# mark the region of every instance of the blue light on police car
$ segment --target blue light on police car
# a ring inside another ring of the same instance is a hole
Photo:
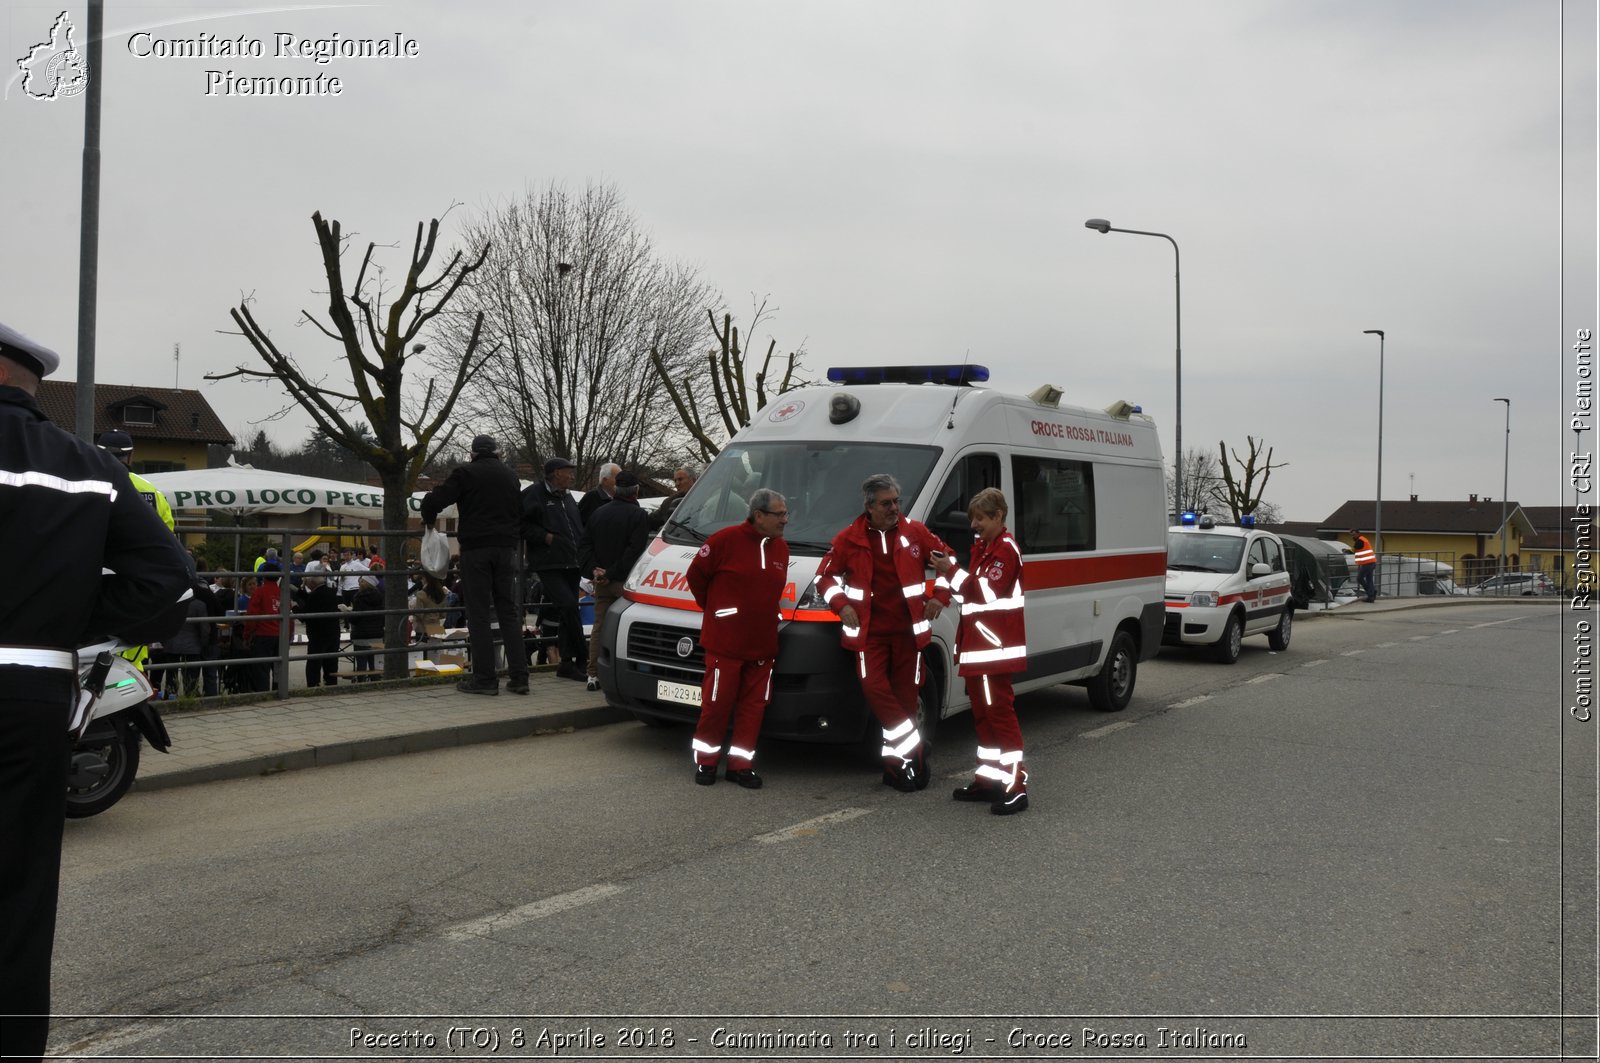
[[[1246,513],[1240,516],[1239,523],[1241,527],[1254,527],[1256,523],[1256,519],[1253,514]]]
[[[1192,526],[1196,524],[1198,519],[1197,513],[1193,511],[1185,511],[1180,516],[1180,523],[1184,526]]]

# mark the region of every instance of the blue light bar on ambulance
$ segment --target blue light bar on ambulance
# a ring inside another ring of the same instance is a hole
[[[1248,513],[1240,515],[1239,522],[1240,526],[1245,528],[1254,527],[1256,523],[1256,519],[1253,514]]]
[[[900,383],[909,384],[932,383],[948,385],[967,385],[989,381],[989,370],[982,365],[967,364],[963,365],[917,365],[862,367],[830,367],[827,371],[828,382],[838,384],[867,384]]]
[[[1198,514],[1193,511],[1185,511],[1180,516],[1180,524],[1184,526],[1192,526],[1196,524],[1198,519]]]

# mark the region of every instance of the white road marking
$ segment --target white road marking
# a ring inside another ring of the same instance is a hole
[[[1079,737],[1090,739],[1100,738],[1135,725],[1132,721],[1118,721],[1084,733]]]
[[[93,1035],[69,1045],[53,1046],[48,1054],[66,1056],[109,1056],[117,1053],[121,1049],[165,1032],[170,1028],[170,1024],[145,1024],[124,1026]]]
[[[1410,636],[1409,639],[1411,641],[1420,641],[1429,639],[1431,636],[1426,635]]]
[[[1385,642],[1377,644],[1377,648],[1389,648],[1398,645],[1398,643],[1393,641]]]
[[[820,832],[821,828],[843,822],[869,814],[870,810],[858,808],[845,808],[766,834],[756,836],[751,840],[763,844],[774,844],[802,837],[814,836]]]
[[[1448,635],[1458,633],[1460,629],[1449,629],[1440,632],[1439,635]]]
[[[1284,677],[1282,673],[1266,673],[1252,678],[1245,681],[1245,685],[1256,684]]]
[[[1363,649],[1356,649],[1349,651],[1344,651],[1341,655],[1346,657],[1360,655],[1366,651]]]
[[[1319,666],[1328,663],[1328,659],[1316,659],[1302,664],[1302,667],[1307,668]]]
[[[608,898],[624,891],[624,887],[611,884],[596,884],[546,898],[500,913],[457,924],[444,930],[446,940],[457,942],[488,936],[495,932],[510,929],[584,905]]]
[[[1173,709],[1187,707],[1209,700],[1214,696],[1211,695],[1201,695],[1181,701],[1172,704],[1168,707]]]
[[[1481,628],[1501,624],[1514,622],[1527,618],[1519,616],[1503,619],[1498,621],[1484,622],[1472,625],[1471,628]]]

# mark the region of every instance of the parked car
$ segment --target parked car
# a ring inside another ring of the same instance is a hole
[[[1505,573],[1488,578],[1469,590],[1468,594],[1494,596],[1532,596],[1550,594],[1554,592],[1555,588],[1551,580],[1543,573]]]

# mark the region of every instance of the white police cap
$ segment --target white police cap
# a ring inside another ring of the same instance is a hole
[[[0,354],[24,366],[42,378],[59,369],[60,357],[55,352],[32,340],[3,323],[0,323]]]

